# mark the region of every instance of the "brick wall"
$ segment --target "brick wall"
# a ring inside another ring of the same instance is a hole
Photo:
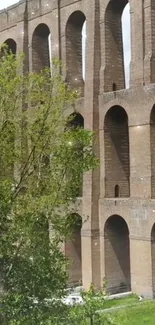
[[[152,276],[153,274],[152,279],[153,293],[153,297],[155,297],[155,224],[152,229],[151,236],[151,250],[152,266]]]
[[[150,138],[151,146],[150,144],[151,156],[151,196],[154,200],[155,196],[155,107],[154,105],[151,112],[150,121]]]

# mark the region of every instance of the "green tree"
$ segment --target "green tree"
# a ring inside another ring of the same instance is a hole
[[[83,305],[76,305],[72,308],[69,310],[68,317],[68,324],[77,325],[86,325],[84,324],[93,325],[102,325],[100,324],[107,325],[114,324],[113,319],[108,315],[103,312],[106,307],[106,294],[104,289],[99,291],[95,290],[94,286],[92,285],[91,285],[88,291],[86,291],[82,292],[83,301]]]
[[[34,325],[49,324],[48,321],[53,317],[65,309],[58,299],[63,295],[67,280],[66,261],[61,249],[62,242],[71,230],[72,226],[70,215],[74,213],[74,205],[83,173],[96,166],[96,159],[92,152],[92,145],[93,137],[92,133],[81,128],[66,128],[68,120],[68,109],[75,109],[77,96],[76,92],[68,88],[59,72],[59,63],[53,63],[52,73],[48,68],[38,74],[34,73],[24,75],[21,73],[24,62],[23,56],[16,57],[4,50],[0,62],[0,189],[0,284],[1,288],[0,309],[1,324],[8,325]],[[53,296],[56,299],[50,300]]]

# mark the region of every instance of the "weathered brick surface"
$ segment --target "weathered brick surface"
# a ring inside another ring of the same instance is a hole
[[[89,172],[84,175],[83,198],[79,201],[78,210],[84,220],[88,216],[87,221],[83,223],[81,234],[76,232],[75,241],[68,241],[64,246],[64,250],[74,261],[70,268],[70,281],[77,282],[82,278],[84,287],[88,288],[92,281],[99,288],[105,275],[108,281],[108,287],[111,292],[130,289],[134,292],[149,297],[155,296],[155,232],[153,226],[155,222],[155,90],[155,5],[153,0],[130,0],[131,32],[131,51],[130,88],[125,90],[121,16],[127,0],[36,0],[23,1],[0,12],[0,44],[7,42],[14,51],[12,45],[16,44],[17,53],[22,51],[26,52],[25,65],[25,70],[38,71],[49,64],[49,45],[48,38],[51,34],[51,49],[52,57],[58,57],[63,60],[67,68],[67,73],[63,75],[70,85],[81,89],[81,98],[77,102],[76,108],[84,118],[84,127],[96,131],[96,140],[93,146],[94,151],[100,159],[100,166],[97,170]],[[85,82],[82,77],[82,41],[81,30],[86,19],[87,32],[85,74]],[[68,108],[68,116],[73,112]]]

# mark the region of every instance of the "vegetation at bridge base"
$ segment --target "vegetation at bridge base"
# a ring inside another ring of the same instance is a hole
[[[99,324],[108,325],[113,325],[115,324],[111,316],[101,312],[103,310],[106,308],[106,301],[107,303],[106,297],[106,293],[103,285],[103,289],[99,291],[99,289],[97,292],[92,284],[87,292],[82,292],[83,302],[84,302],[81,306],[79,305],[75,305],[74,307],[70,309],[68,315],[67,324],[72,325],[72,324],[79,325],[86,325],[84,324],[91,325],[101,325]]]
[[[134,325],[143,325],[147,324],[152,325],[154,324],[155,316],[155,301],[142,301],[141,303],[136,295],[132,295],[128,297],[116,299],[108,300],[106,299],[104,290],[102,291],[96,292],[92,285],[88,292],[82,293],[84,301],[84,305],[80,306],[76,305],[68,310],[68,315],[66,312],[66,318],[61,320],[59,319],[61,325],[66,325],[64,324],[73,325]],[[58,323],[52,323],[53,325]]]
[[[58,299],[63,296],[67,281],[66,262],[61,248],[64,240],[71,232],[74,220],[68,217],[74,213],[74,204],[82,182],[82,175],[89,170],[95,168],[98,163],[92,152],[93,134],[81,128],[66,128],[68,120],[68,110],[74,109],[77,96],[76,91],[69,89],[64,82],[59,72],[60,68],[58,61],[53,63],[52,70],[46,69],[38,74],[32,73],[22,74],[24,60],[22,55],[18,57],[8,53],[8,49],[3,49],[0,62],[0,286],[1,290],[0,301],[0,325],[43,325],[50,324],[56,315],[68,312],[67,308],[62,305]],[[48,300],[54,296],[55,300]]]

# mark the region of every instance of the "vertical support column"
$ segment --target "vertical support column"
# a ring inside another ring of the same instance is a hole
[[[143,296],[146,298],[153,298],[152,281],[152,272],[151,251],[151,243],[150,239],[144,238],[133,237],[131,238],[130,239],[130,245],[131,267],[131,288],[132,292]]]
[[[55,9],[52,13],[52,18],[51,16],[52,21],[51,28],[51,47],[52,59],[59,58],[60,61],[61,59],[61,11],[58,3],[58,8]]]
[[[24,58],[23,65],[21,65],[20,70],[16,71],[21,75],[24,75],[29,72],[29,50],[28,46],[29,40],[28,19],[28,0],[26,0],[26,1],[23,7],[23,20],[18,22],[17,24],[18,28],[17,45],[17,56],[23,53],[24,53]],[[22,117],[22,111],[26,110],[28,108],[27,104],[24,102],[22,97],[21,100],[19,107],[19,115],[21,118],[22,123],[21,134],[22,144],[21,142],[22,156],[23,162],[25,161],[24,160],[27,155],[28,150],[28,146],[27,139],[25,135],[25,129],[26,125],[24,117]],[[14,177],[18,179],[18,178],[20,174],[20,169],[18,164],[15,164],[14,169]]]
[[[143,0],[135,1],[137,0],[130,0],[131,23],[131,41],[132,47],[131,45],[132,50],[131,63],[131,86],[135,87],[136,86],[143,86],[144,82],[144,19],[143,4]]]
[[[83,225],[82,236],[82,260],[83,282],[85,288],[88,288],[92,281],[96,287],[100,287],[101,282],[100,275],[100,249],[99,226],[99,187],[100,173],[98,168],[96,170],[85,174],[84,178],[83,201],[83,214],[89,216],[88,221]],[[87,28],[86,71],[85,87],[84,108],[85,128],[96,131],[96,138],[93,144],[93,149],[96,155],[99,157],[99,108],[98,98],[99,92],[99,80],[100,58],[100,26],[99,22],[100,12],[100,7],[99,0],[90,0],[90,3],[86,13]]]
[[[154,83],[155,81],[155,2],[151,0],[145,0],[144,3],[144,22],[145,30],[144,34],[145,40],[145,50],[144,69],[144,76],[145,84],[147,84]]]
[[[150,198],[151,196],[151,172],[150,149],[150,125],[142,125],[142,122],[141,125],[138,125],[130,126],[130,151],[133,155],[130,155],[130,179],[131,193],[131,197],[135,197],[144,198]]]
[[[19,38],[19,40],[17,48],[18,54],[23,53],[24,53],[24,60],[23,73],[25,73],[29,72],[29,50],[28,46],[29,42],[29,38],[28,21],[28,3],[26,0],[25,6],[24,17],[24,21],[18,23],[19,28],[20,32],[18,36]],[[20,43],[20,47],[19,45]]]
[[[22,72],[21,70],[20,73],[25,73],[29,71],[29,51],[28,46],[29,40],[28,21],[28,1],[26,0],[25,4],[22,6],[23,14],[23,20],[18,21],[17,24],[18,35],[17,36],[17,55],[19,55],[22,53],[24,53],[24,64],[22,68]]]

